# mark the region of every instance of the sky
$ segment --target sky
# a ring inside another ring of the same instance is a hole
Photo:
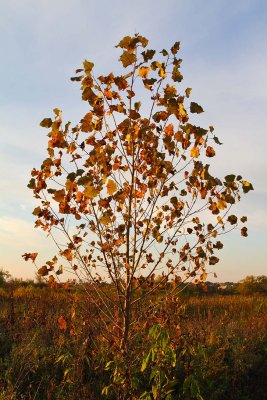
[[[203,126],[214,125],[216,135],[223,141],[211,166],[219,177],[236,172],[254,184],[254,190],[241,199],[237,212],[248,216],[248,238],[242,238],[237,230],[224,237],[224,248],[220,253],[221,262],[215,268],[219,281],[237,281],[248,275],[267,275],[267,130],[267,2],[263,0],[164,0],[115,0],[111,1],[79,0],[1,0],[0,5],[0,47],[1,51],[0,76],[0,266],[16,277],[33,278],[36,272],[33,265],[24,261],[21,256],[25,252],[37,251],[45,260],[57,252],[54,245],[42,232],[35,229],[32,213],[37,204],[27,186],[32,168],[39,167],[46,154],[46,130],[39,126],[40,121],[51,114],[54,107],[62,108],[65,119],[78,122],[86,111],[78,84],[70,81],[75,69],[80,67],[85,58],[94,62],[99,75],[118,70],[119,51],[114,47],[122,37],[138,32],[150,40],[149,47],[159,50],[170,48],[175,41],[181,41],[182,72],[185,85],[193,88],[191,99],[201,104],[206,112],[198,116],[198,125]]]

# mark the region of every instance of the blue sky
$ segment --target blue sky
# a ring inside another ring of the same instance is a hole
[[[265,0],[241,0],[234,2],[227,0],[164,0],[131,1],[55,0],[8,0],[0,3],[0,46],[1,52],[0,75],[0,176],[1,187],[0,202],[0,265],[18,277],[33,277],[35,272],[31,264],[24,262],[20,255],[26,251],[38,251],[46,259],[56,251],[53,245],[42,233],[35,230],[31,213],[36,204],[27,185],[31,169],[38,166],[45,156],[46,142],[46,131],[39,126],[40,120],[49,115],[54,107],[62,109],[66,119],[79,122],[85,110],[85,105],[81,103],[79,87],[69,79],[85,58],[94,62],[99,73],[107,73],[118,68],[118,52],[114,47],[123,36],[138,32],[150,39],[150,48],[168,48],[177,40],[181,41],[182,72],[185,79],[185,85],[193,88],[192,100],[199,102],[207,112],[199,117],[198,123],[203,126],[214,125],[216,133],[224,144],[218,150],[217,156],[213,163],[213,169],[220,176],[236,171],[253,183],[255,190],[247,195],[239,205],[239,213],[248,215],[249,238],[241,238],[237,231],[224,238],[225,247],[221,253],[221,263],[216,266],[219,281],[238,280],[249,274],[258,275],[267,273],[267,163],[266,159],[267,93],[267,4]]]

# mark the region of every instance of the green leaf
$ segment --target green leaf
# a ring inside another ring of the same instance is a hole
[[[196,113],[198,114],[204,112],[203,108],[201,106],[194,102],[191,102],[190,107],[190,112],[192,113]]]
[[[150,350],[147,355],[143,360],[142,365],[140,371],[142,372],[146,369],[149,362],[151,358],[151,350]]]

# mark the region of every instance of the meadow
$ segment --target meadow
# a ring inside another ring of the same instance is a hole
[[[4,400],[117,399],[148,399],[261,400],[266,399],[267,387],[267,297],[260,295],[247,296],[239,295],[194,295],[174,296],[164,292],[147,302],[145,311],[136,309],[135,335],[132,342],[131,355],[128,360],[122,359],[116,349],[116,343],[102,335],[101,320],[95,309],[87,300],[81,289],[52,289],[46,286],[42,287],[24,286],[10,287],[0,288],[0,399]]]

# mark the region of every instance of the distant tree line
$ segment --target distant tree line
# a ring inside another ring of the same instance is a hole
[[[267,294],[267,276],[263,275],[257,276],[250,275],[237,282],[211,282],[209,281],[196,285],[192,283],[179,283],[180,291],[184,295],[202,295],[223,294],[227,295],[236,294],[246,295],[259,294]],[[49,285],[48,279],[41,277],[37,274],[35,280],[31,279],[13,278],[10,273],[2,268],[0,268],[0,288],[9,287],[9,286],[26,287],[30,286],[35,287],[45,287]],[[162,290],[166,290],[166,288],[171,287],[171,283],[168,283],[162,286]],[[111,286],[105,282],[100,283],[101,286]],[[155,276],[155,285],[159,279]],[[62,284],[57,287],[66,287]],[[145,290],[144,286],[143,290]]]

